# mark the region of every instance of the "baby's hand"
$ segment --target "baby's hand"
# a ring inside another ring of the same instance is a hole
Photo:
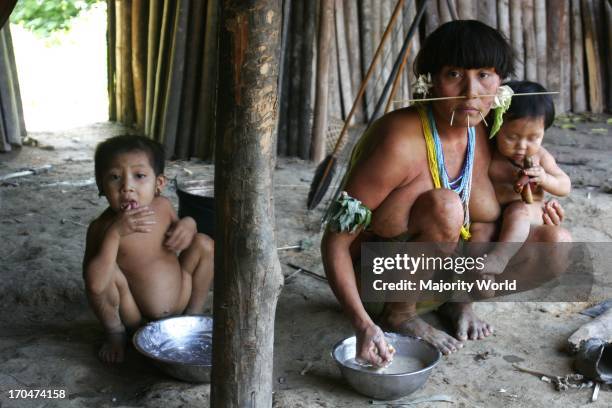
[[[175,252],[183,250],[190,246],[197,232],[197,228],[195,220],[190,217],[185,217],[172,224],[166,233],[167,238],[164,243],[167,248]]]
[[[555,200],[551,199],[545,203],[542,209],[543,211],[543,223],[546,225],[560,225],[564,218],[564,211],[561,205]]]
[[[523,170],[523,174],[529,176],[529,182],[534,183],[539,186],[545,184],[548,177],[548,175],[542,166],[537,165]]]
[[[148,206],[145,206],[134,209],[129,209],[118,213],[113,224],[120,236],[121,237],[137,232],[146,233],[153,231],[149,226],[156,224],[156,222],[153,217],[154,213]]]

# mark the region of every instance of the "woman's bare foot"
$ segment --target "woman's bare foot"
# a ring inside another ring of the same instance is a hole
[[[394,332],[419,337],[433,345],[440,350],[443,354],[447,355],[452,353],[463,347],[463,343],[442,331],[433,327],[417,316],[391,312],[386,314],[382,319],[382,324],[384,328]]]
[[[125,350],[126,346],[127,337],[125,332],[110,332],[106,334],[106,340],[100,349],[98,355],[101,360],[106,363],[120,363],[124,361]]]
[[[493,333],[493,327],[479,318],[472,309],[472,304],[470,303],[449,302],[441,306],[438,310],[439,312],[449,318],[455,326],[456,332],[456,338],[462,341],[469,339],[472,340],[483,339]]]

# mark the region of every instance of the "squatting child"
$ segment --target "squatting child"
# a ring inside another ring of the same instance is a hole
[[[555,114],[553,101],[550,95],[512,96],[511,105],[504,115],[503,124],[493,141],[495,145],[489,170],[489,176],[494,186],[496,197],[502,207],[503,213],[498,242],[507,243],[524,243],[527,239],[531,225],[540,225],[544,224],[559,225],[564,215],[562,207],[554,200],[544,201],[544,192],[559,197],[567,196],[571,188],[570,178],[557,164],[551,153],[541,146],[546,129],[552,125]],[[511,258],[520,247],[516,245],[498,245],[491,253],[487,262],[487,271],[501,273]],[[527,81],[513,81],[506,84],[516,93],[546,92],[545,88],[536,83]],[[518,191],[528,187],[522,185],[521,178],[527,178],[532,194],[532,203],[524,202]],[[525,168],[525,157],[531,162],[531,167]]]
[[[164,174],[164,150],[160,144],[142,136],[125,135],[113,137],[99,144],[95,153],[95,176],[100,195],[106,196],[109,206],[88,228],[83,267],[84,280],[89,302],[106,333],[106,340],[99,352],[99,357],[106,362],[119,362],[123,361],[126,344],[126,330],[132,330],[148,319],[156,319],[179,314],[201,314],[213,276],[213,240],[206,235],[197,233],[195,221],[191,217],[178,218],[169,200],[161,195],[166,182]]]

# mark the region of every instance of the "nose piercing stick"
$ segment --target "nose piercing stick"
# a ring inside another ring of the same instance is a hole
[[[488,128],[488,125],[485,118],[480,110],[479,113],[486,127],[487,126]]]
[[[455,111],[454,109],[452,112],[452,113],[450,121],[450,126],[454,125],[453,124],[454,117]]]

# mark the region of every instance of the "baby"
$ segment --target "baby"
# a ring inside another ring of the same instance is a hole
[[[541,145],[545,131],[553,123],[555,114],[553,101],[550,95],[513,96],[510,107],[504,115],[503,125],[493,141],[496,144],[489,169],[489,175],[494,187],[497,199],[503,210],[502,222],[498,242],[524,243],[527,239],[531,225],[559,225],[563,219],[563,209],[555,200],[544,201],[544,192],[560,197],[569,195],[571,187],[570,178],[558,166],[553,156]],[[490,252],[486,265],[486,272],[501,273],[521,245],[498,245]],[[506,84],[516,93],[546,92],[545,88],[536,83],[525,81],[513,81]],[[522,195],[518,192],[524,189],[531,189],[531,203],[523,201]],[[528,185],[523,184],[528,177]],[[524,165],[530,162],[530,167]]]
[[[90,305],[105,329],[107,339],[98,353],[102,361],[111,363],[123,361],[126,344],[126,330],[132,330],[142,324],[145,319],[156,319],[179,314],[201,314],[213,276],[214,241],[206,235],[197,233],[195,221],[191,217],[178,218],[169,200],[160,195],[166,183],[164,172],[164,151],[161,145],[145,137],[127,135],[113,137],[99,144],[95,153],[95,176],[100,195],[106,196],[109,206],[88,228],[83,270],[85,285]]]

